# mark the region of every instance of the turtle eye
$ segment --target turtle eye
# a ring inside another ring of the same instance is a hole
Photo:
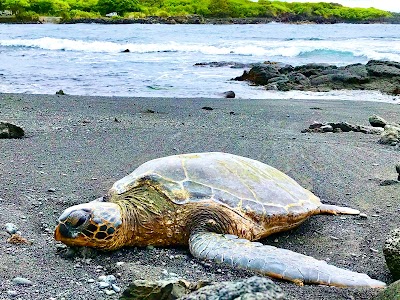
[[[81,225],[85,223],[86,219],[87,218],[83,216],[81,217],[80,217],[78,221],[75,225],[75,227],[79,227]]]
[[[68,222],[71,227],[75,228],[79,227],[84,224],[88,220],[89,216],[83,211],[76,211],[72,213],[71,213],[68,219]]]

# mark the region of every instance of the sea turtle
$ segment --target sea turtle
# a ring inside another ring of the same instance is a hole
[[[336,267],[308,256],[252,241],[261,239],[271,234],[296,227],[312,215],[323,214],[359,214],[358,210],[321,203],[319,198],[279,170],[255,160],[226,153],[211,152],[176,155],[152,160],[141,165],[129,175],[114,183],[107,195],[91,202],[73,206],[65,210],[59,218],[55,233],[55,239],[71,246],[86,246],[106,250],[113,250],[126,246],[147,246],[188,245],[193,256],[203,259],[208,259],[240,268],[248,269],[266,275],[295,282],[299,284],[312,283],[336,286],[355,286],[384,287],[385,283],[372,279],[367,275]]]

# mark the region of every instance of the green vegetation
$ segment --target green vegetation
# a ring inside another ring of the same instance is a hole
[[[100,18],[108,13],[117,12],[119,17],[130,18],[141,18],[149,16],[159,16],[163,17],[176,16],[199,15],[206,18],[269,18],[281,21],[314,21],[321,20],[352,21],[366,21],[393,17],[391,13],[373,8],[350,8],[334,3],[303,3],[295,2],[291,3],[276,1],[261,0],[254,2],[247,0],[0,0],[0,10],[11,10],[17,19],[34,20],[40,16],[58,16],[65,19],[94,18]]]

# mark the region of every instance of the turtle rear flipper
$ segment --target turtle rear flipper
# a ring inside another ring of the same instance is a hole
[[[333,205],[326,204],[322,203],[316,211],[315,214],[335,214],[333,215],[340,214],[359,215],[360,213],[360,211],[355,209]]]
[[[262,244],[258,242],[251,242],[245,239],[240,239],[233,235],[227,235],[208,232],[201,232],[192,234],[189,241],[190,251],[197,258],[214,260],[214,261],[232,266],[257,272],[268,276],[285,280],[292,281],[298,284],[308,283],[344,287],[367,287],[376,288],[387,286],[384,282],[372,279],[367,275],[336,267],[328,264],[324,261],[320,260],[288,250]]]

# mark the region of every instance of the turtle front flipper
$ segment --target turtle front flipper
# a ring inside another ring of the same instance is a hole
[[[251,270],[272,277],[295,282],[301,285],[305,283],[318,284],[343,287],[367,287],[376,288],[387,286],[384,282],[372,279],[367,275],[336,267],[328,264],[324,261],[320,260],[288,250],[262,244],[258,242],[251,242],[245,239],[241,239],[234,235],[211,233],[213,232],[198,232],[191,235],[189,243],[191,253],[196,257],[202,259],[208,259],[234,267]]]

